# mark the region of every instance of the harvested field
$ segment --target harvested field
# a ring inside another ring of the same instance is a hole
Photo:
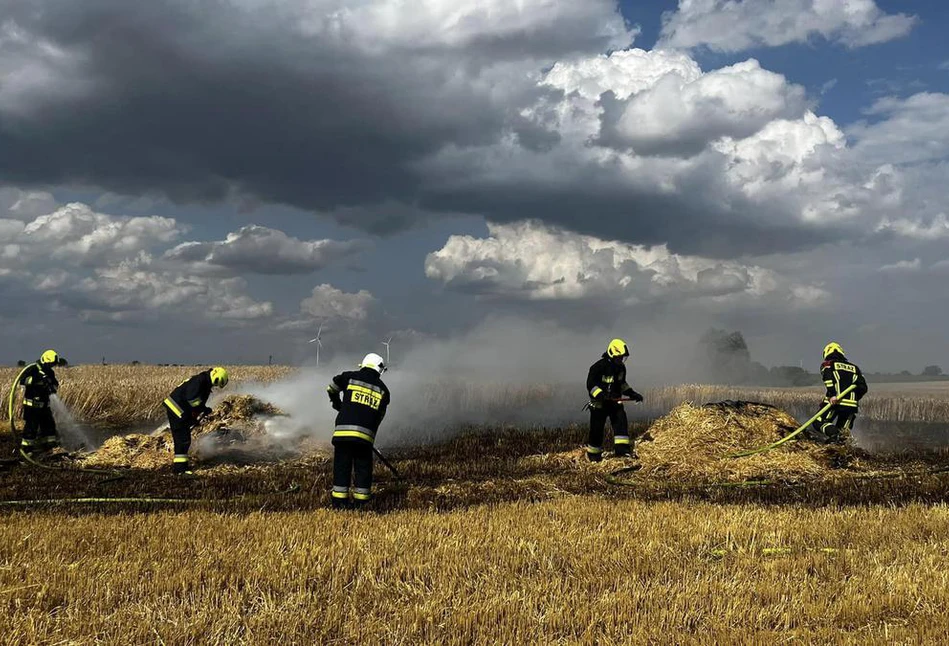
[[[163,433],[112,438],[99,452],[51,470],[0,462],[0,644],[43,643],[347,644],[648,643],[942,643],[949,634],[949,581],[942,565],[949,542],[949,455],[871,456],[856,452],[834,455],[826,449],[794,441],[766,455],[734,461],[724,455],[772,442],[796,427],[790,415],[760,405],[680,406],[653,424],[637,423],[633,433],[652,437],[639,445],[642,470],[615,478],[611,473],[636,463],[609,457],[595,465],[584,458],[585,426],[572,425],[543,428],[480,427],[426,446],[383,449],[404,477],[399,481],[377,462],[375,514],[335,513],[328,509],[332,459],[327,447],[300,442],[287,455],[266,454],[265,422],[282,413],[249,397],[231,395],[215,403],[215,413],[196,435],[195,449],[206,439],[212,448],[191,479],[170,475],[170,438]],[[750,478],[771,481],[751,487],[716,486]],[[109,470],[108,477],[72,470],[76,464]]]

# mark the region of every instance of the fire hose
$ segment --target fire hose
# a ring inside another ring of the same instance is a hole
[[[736,458],[745,457],[762,453],[772,450],[791,440],[802,432],[828,411],[835,403],[828,403],[810,419],[794,431],[788,435],[771,444],[753,449],[735,453],[729,455],[729,457]],[[838,400],[844,397],[856,388],[856,384],[848,387],[837,396]]]

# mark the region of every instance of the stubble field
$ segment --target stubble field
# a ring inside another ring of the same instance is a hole
[[[292,644],[851,643],[943,644],[949,634],[949,511],[945,453],[874,456],[856,452],[864,472],[840,471],[816,477],[737,486],[609,474],[630,464],[613,458],[591,467],[576,449],[584,442],[583,417],[577,414],[577,424],[535,429],[477,428],[424,447],[392,447],[388,453],[404,478],[398,482],[377,462],[377,496],[373,513],[335,513],[327,509],[331,456],[320,448],[290,460],[242,465],[209,463],[191,480],[174,479],[166,470],[130,469],[119,480],[73,471],[48,471],[9,462],[0,466],[0,644],[270,644]],[[68,368],[61,395],[81,420],[114,429],[143,422],[141,403],[161,399],[191,368]],[[938,423],[947,401],[938,393],[888,394],[867,402],[866,410],[903,411],[903,420]],[[645,393],[657,409],[687,400],[754,399],[747,392],[696,386]],[[123,370],[138,387],[138,406],[123,403],[120,389],[108,405],[94,403]],[[759,391],[758,399],[813,407],[814,392]],[[289,370],[249,368],[234,379],[280,379]],[[528,402],[551,395],[541,387],[503,396]],[[470,392],[467,406],[492,394]],[[121,497],[139,500],[122,503],[104,501]]]

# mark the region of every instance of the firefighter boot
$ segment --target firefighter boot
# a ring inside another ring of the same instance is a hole
[[[178,475],[194,475],[190,467],[190,463],[187,455],[175,455],[173,463],[173,474]]]

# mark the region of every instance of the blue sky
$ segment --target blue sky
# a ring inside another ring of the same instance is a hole
[[[339,347],[357,348],[395,331],[409,339],[461,336],[498,317],[557,325],[593,347],[618,329],[638,337],[674,329],[678,346],[711,325],[742,329],[763,363],[795,363],[828,337],[843,335],[876,369],[914,368],[934,352],[949,365],[949,348],[938,320],[946,244],[946,126],[949,122],[949,6],[938,2],[862,0],[856,19],[821,14],[809,0],[745,0],[738,14],[711,0],[682,12],[678,2],[584,2],[491,2],[492,12],[471,5],[432,1],[416,13],[391,12],[390,0],[370,0],[356,9],[336,0],[178,4],[165,0],[136,7],[116,0],[60,11],[52,1],[40,0],[32,13],[0,9],[0,237],[0,295],[24,304],[21,312],[5,312],[14,343],[0,362],[55,337],[81,361],[109,354],[127,359],[168,360],[168,342],[189,359],[299,357],[321,320],[334,330]],[[875,296],[882,284],[900,295],[900,311],[880,311]],[[633,46],[644,54],[625,58],[624,22],[639,28]],[[319,14],[342,16],[342,32],[329,31]],[[43,312],[41,325],[23,325],[27,312]],[[766,34],[754,25],[779,25]]]

